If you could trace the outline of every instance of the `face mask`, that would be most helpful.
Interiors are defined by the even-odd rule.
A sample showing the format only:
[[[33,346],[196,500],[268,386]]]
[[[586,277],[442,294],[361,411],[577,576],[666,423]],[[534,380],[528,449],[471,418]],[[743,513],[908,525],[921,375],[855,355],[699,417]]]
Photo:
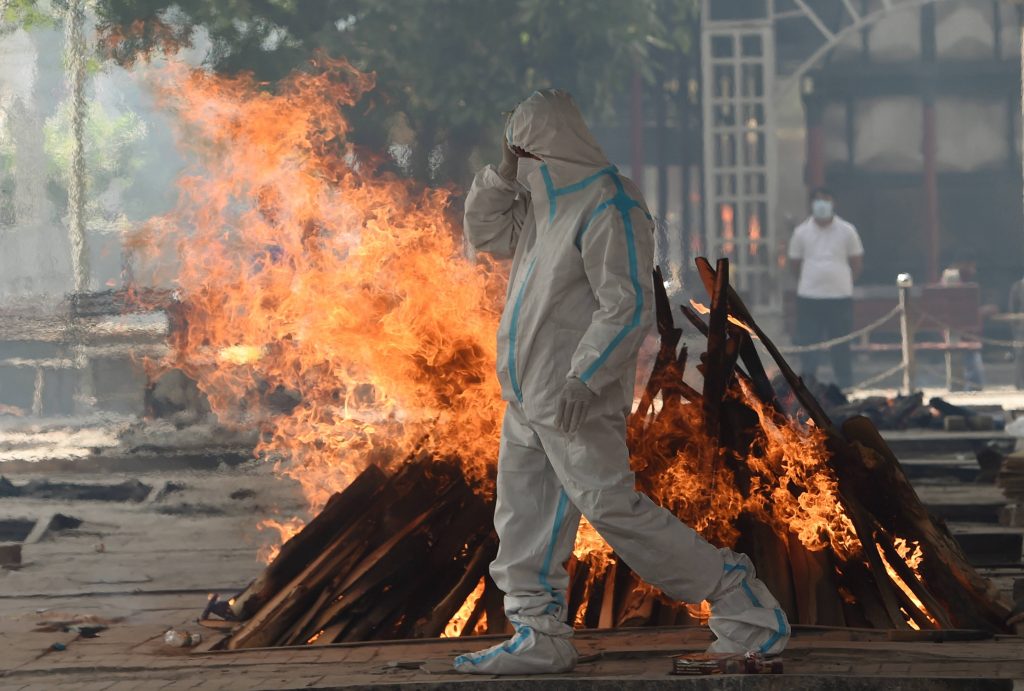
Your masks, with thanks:
[[[818,220],[829,220],[833,215],[833,202],[825,199],[816,199],[812,201],[811,209],[813,217]]]
[[[540,162],[534,159],[522,157],[518,159],[518,168],[516,178],[519,185],[528,190],[529,186],[528,179],[531,174],[539,169]]]

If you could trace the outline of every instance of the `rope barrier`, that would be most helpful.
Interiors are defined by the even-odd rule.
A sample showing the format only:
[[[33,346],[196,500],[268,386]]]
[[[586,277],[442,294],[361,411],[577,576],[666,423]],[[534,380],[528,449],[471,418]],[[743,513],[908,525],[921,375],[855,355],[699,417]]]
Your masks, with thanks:
[[[898,304],[890,312],[871,323],[851,333],[832,339],[816,343],[804,345],[784,347],[779,350],[784,354],[796,354],[830,349],[836,345],[855,340],[877,329],[894,317],[899,315],[902,310]]]
[[[1017,348],[1024,348],[1024,341],[1014,340],[1003,340],[987,338],[973,333],[957,333],[960,339],[973,342],[1000,347]],[[939,319],[928,313],[922,312],[917,312],[921,317],[930,321],[945,330],[953,332],[958,331],[943,320]]]
[[[901,362],[896,365],[880,373],[858,383],[849,388],[858,389],[866,388],[876,383],[901,372],[905,369],[905,363]]]

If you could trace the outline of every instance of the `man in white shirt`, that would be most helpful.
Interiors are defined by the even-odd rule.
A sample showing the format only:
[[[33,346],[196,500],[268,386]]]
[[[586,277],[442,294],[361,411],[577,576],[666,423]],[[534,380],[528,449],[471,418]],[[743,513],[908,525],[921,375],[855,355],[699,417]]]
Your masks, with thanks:
[[[832,339],[850,333],[853,327],[853,285],[863,266],[863,247],[855,226],[835,215],[833,193],[825,188],[817,188],[810,193],[811,216],[797,226],[789,243],[788,256],[794,271],[799,277],[797,292],[797,329],[796,340],[799,345],[807,345]],[[833,371],[839,388],[849,388],[852,384],[851,362],[848,342],[830,348]],[[801,358],[803,376],[815,376],[823,351],[810,351]]]

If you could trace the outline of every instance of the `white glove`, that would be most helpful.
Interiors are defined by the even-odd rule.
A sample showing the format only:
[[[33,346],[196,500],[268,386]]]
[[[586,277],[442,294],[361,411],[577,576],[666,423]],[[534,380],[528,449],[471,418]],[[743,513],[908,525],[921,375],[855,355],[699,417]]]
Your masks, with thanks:
[[[572,377],[567,380],[559,398],[555,421],[555,425],[567,434],[573,435],[584,421],[591,405],[598,396],[577,377]]]

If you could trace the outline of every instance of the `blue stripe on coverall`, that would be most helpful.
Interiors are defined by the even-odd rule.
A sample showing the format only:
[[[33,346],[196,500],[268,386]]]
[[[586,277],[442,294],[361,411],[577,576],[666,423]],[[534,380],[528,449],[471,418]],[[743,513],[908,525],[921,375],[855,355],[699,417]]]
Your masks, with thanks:
[[[545,556],[539,572],[539,580],[541,584],[554,600],[547,608],[548,614],[565,604],[564,599],[560,594],[556,594],[549,581],[548,577],[558,537],[564,522],[568,505],[568,496],[563,487],[560,491],[551,536]]]
[[[456,665],[466,662],[475,665],[485,662],[495,657],[503,652],[511,654],[514,654],[523,643],[532,631],[530,627],[524,625],[517,628],[516,634],[512,639],[494,647],[494,648],[481,654],[461,655],[455,658],[454,662]]]
[[[780,608],[773,608],[777,623],[777,630],[760,646],[759,651],[763,653],[767,652],[781,637],[789,632],[784,615]],[[742,589],[750,600],[754,607],[761,608],[765,608],[754,594],[745,577],[741,583]],[[746,566],[741,564],[730,564],[726,563],[722,566],[726,573],[738,570],[747,572]]]
[[[509,349],[507,361],[511,385],[519,402],[523,403],[523,397],[516,369],[516,342],[521,305],[526,285],[535,266],[537,258],[535,257],[531,262],[520,286],[513,308],[509,334]]]
[[[630,322],[625,325],[597,358],[580,376],[580,380],[586,383],[607,359],[611,353],[626,336],[638,327],[641,321],[644,307],[644,297],[638,275],[637,257],[634,230],[630,210],[640,204],[627,196],[620,177],[612,172],[611,176],[616,186],[617,194],[611,201],[619,211],[626,235],[629,264],[630,277],[635,296],[634,312]],[[580,239],[582,242],[582,231]]]
[[[632,331],[639,326],[642,316],[644,301],[638,274],[635,240],[632,221],[629,215],[632,208],[642,208],[638,202],[627,195],[616,167],[609,166],[575,183],[559,188],[555,187],[546,163],[540,166],[549,200],[549,219],[554,220],[557,197],[583,189],[596,180],[606,175],[611,177],[616,187],[616,196],[600,204],[577,235],[576,246],[580,249],[583,234],[597,215],[610,206],[618,209],[626,231],[631,281],[636,298],[633,317],[613,339],[590,367],[579,377],[585,384],[607,359],[616,346]],[[644,211],[646,218],[653,219],[648,212]]]

